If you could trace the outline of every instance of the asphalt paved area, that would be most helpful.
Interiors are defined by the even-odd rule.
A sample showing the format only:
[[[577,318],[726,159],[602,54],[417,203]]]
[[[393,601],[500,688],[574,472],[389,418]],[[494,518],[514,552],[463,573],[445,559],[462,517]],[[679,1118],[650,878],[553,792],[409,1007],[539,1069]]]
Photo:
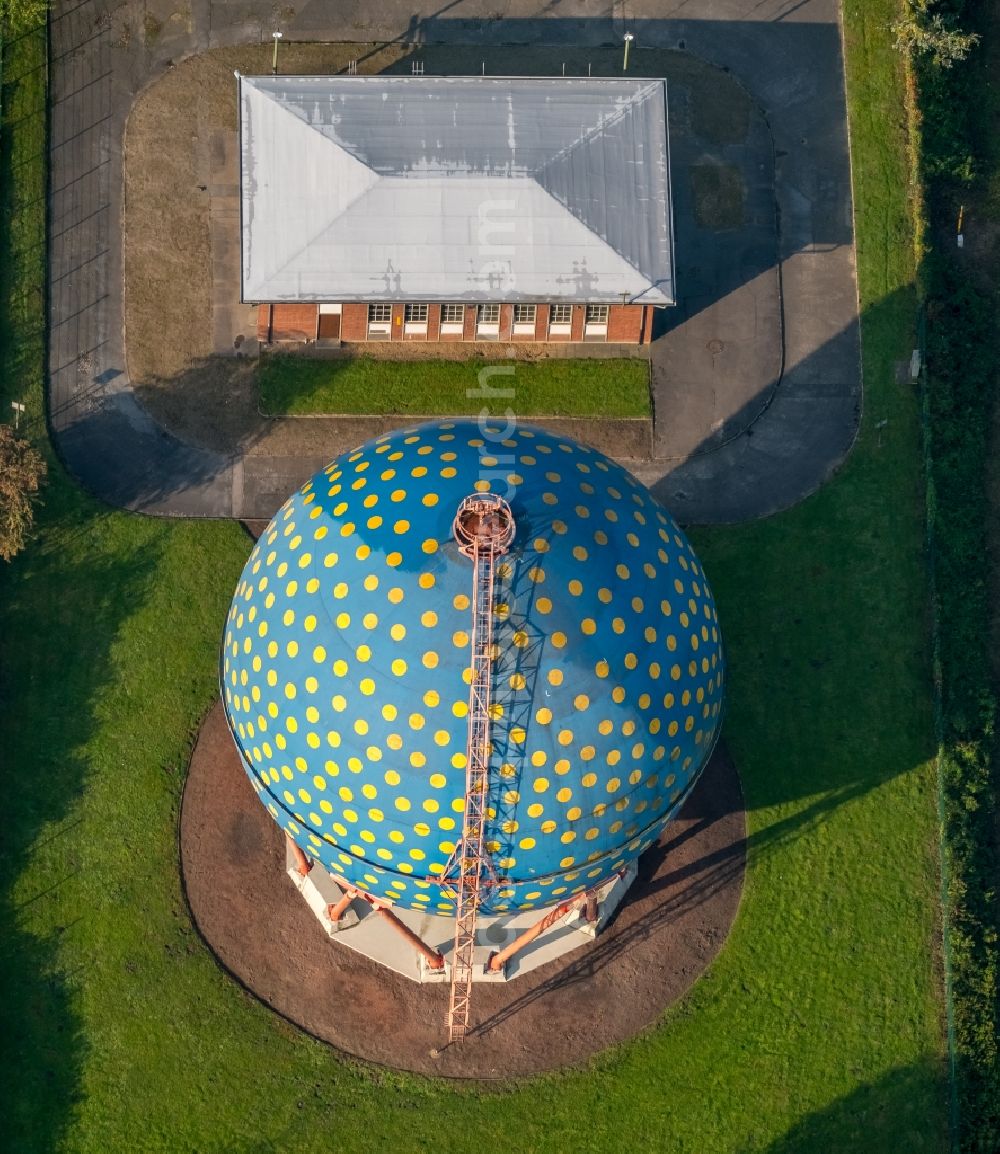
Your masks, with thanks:
[[[171,515],[265,517],[330,454],[316,455],[314,429],[307,448],[279,457],[251,453],[232,459],[185,445],[159,428],[135,399],[125,368],[122,297],[122,152],[126,117],[137,92],[173,62],[211,46],[268,40],[276,19],[286,37],[298,39],[506,44],[600,45],[619,42],[626,27],[635,34],[635,71],[641,72],[642,45],[683,49],[732,73],[756,102],[749,146],[765,167],[747,184],[744,228],[716,231],[692,224],[678,188],[678,280],[682,301],[654,346],[655,457],[628,462],[684,523],[746,520],[789,506],[817,488],[843,460],[855,437],[861,406],[859,338],[840,30],[835,0],[718,0],[604,5],[596,0],[490,0],[458,0],[418,15],[402,0],[388,0],[378,6],[315,0],[281,9],[255,0],[131,1],[85,0],[54,5],[51,29],[51,278],[50,413],[58,448],[76,477],[111,504]],[[731,145],[706,159],[748,166]]]

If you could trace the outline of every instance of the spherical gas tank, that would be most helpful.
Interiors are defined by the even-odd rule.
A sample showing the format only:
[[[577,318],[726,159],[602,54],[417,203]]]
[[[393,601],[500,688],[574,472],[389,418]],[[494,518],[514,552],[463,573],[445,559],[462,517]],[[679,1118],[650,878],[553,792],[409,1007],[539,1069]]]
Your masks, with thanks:
[[[233,598],[224,633],[221,679],[227,717],[250,781],[273,818],[306,853],[341,881],[403,906],[443,915],[454,913],[453,856],[462,835],[469,741],[475,563],[453,535],[456,512],[470,494],[494,494],[506,501],[515,524],[507,551],[494,559],[490,618],[487,846],[490,861],[481,909],[494,913],[546,906],[608,880],[656,841],[711,755],[721,724],[725,667],[716,607],[702,568],[685,535],[646,489],[623,468],[593,449],[539,428],[445,420],[385,435],[336,460],[288,499],[254,547]]]

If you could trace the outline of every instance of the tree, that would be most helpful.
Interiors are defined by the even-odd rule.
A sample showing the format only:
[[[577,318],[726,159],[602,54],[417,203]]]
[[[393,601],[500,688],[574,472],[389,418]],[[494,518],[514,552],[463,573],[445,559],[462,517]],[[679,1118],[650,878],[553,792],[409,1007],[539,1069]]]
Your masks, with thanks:
[[[22,31],[36,26],[41,23],[48,8],[48,0],[0,0],[0,32],[5,28],[15,32]]]
[[[33,525],[34,500],[47,469],[45,460],[28,442],[17,437],[10,425],[0,424],[0,558],[8,562],[24,547]]]
[[[941,68],[949,68],[957,61],[964,60],[980,38],[977,33],[966,33],[947,24],[941,14],[930,11],[935,0],[911,0],[906,9],[906,15],[892,26],[896,49],[911,54],[927,55],[935,65]]]

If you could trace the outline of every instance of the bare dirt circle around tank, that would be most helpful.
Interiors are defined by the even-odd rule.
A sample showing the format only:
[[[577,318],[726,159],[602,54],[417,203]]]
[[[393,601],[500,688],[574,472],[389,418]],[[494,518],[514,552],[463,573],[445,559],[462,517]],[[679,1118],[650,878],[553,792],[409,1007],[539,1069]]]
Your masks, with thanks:
[[[180,827],[181,868],[189,906],[199,931],[224,968],[263,1003],[311,1035],[358,1059],[427,1075],[488,1079],[524,1076],[573,1065],[654,1025],[667,1007],[683,996],[718,954],[735,919],[742,891],[746,859],[746,819],[738,772],[720,743],[680,814],[667,827],[660,842],[640,859],[639,877],[611,922],[596,940],[510,982],[475,986],[471,1033],[464,1043],[444,1047],[448,985],[419,985],[330,940],[286,874],[284,836],[256,796],[242,768],[219,703],[207,717],[196,744],[185,788]]]

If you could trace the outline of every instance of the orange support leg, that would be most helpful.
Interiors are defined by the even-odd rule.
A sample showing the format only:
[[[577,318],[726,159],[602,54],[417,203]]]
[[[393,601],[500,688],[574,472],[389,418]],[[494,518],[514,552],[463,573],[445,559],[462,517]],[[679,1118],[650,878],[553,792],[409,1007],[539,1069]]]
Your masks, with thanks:
[[[386,906],[373,902],[374,909],[397,930],[424,959],[432,971],[443,971],[445,964],[443,956],[429,947]]]
[[[350,906],[353,896],[352,891],[347,891],[338,902],[327,906],[327,915],[334,924],[339,923],[344,914]]]
[[[328,909],[336,908],[355,898],[363,899],[398,932],[424,959],[432,971],[440,972],[445,966],[443,955],[427,946],[420,938],[393,913],[390,907],[364,891],[349,889],[337,907],[328,907]]]
[[[506,962],[528,945],[563,917],[577,904],[579,899],[568,901],[551,910],[532,926],[521,934],[515,940],[502,950],[495,953],[490,956],[487,967],[490,972],[495,973],[502,972]]]
[[[289,834],[286,833],[286,838],[290,849],[295,861],[296,870],[301,877],[306,877],[313,867],[313,862],[307,857],[303,851],[294,841]]]

